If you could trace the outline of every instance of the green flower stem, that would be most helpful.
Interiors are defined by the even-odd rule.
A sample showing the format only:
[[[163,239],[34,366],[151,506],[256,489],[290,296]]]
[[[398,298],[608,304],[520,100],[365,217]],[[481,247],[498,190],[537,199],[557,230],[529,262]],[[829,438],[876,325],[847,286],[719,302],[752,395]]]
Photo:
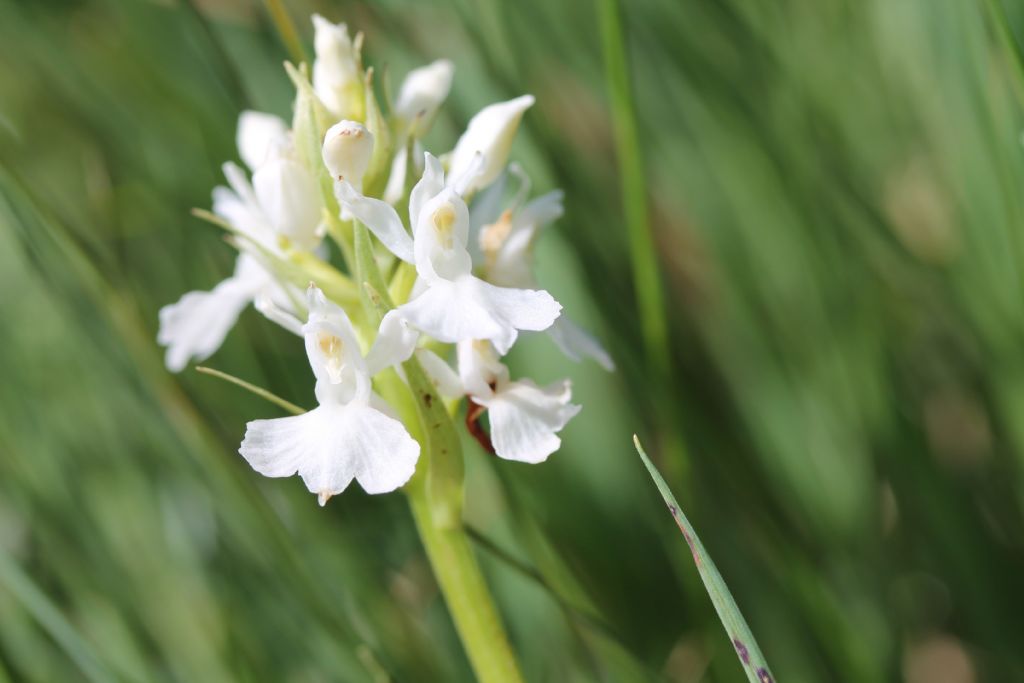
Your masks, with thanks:
[[[492,598],[472,549],[462,519],[463,485],[463,462],[459,436],[444,403],[418,361],[414,357],[402,365],[409,387],[403,384],[394,371],[382,372],[375,382],[377,389],[399,413],[411,434],[421,445],[420,463],[415,474],[405,488],[420,537],[476,677],[483,683],[519,683],[523,680]],[[354,250],[364,309],[370,324],[376,324],[394,304],[373,256],[371,240],[365,225],[353,222]]]
[[[442,529],[436,523],[426,486],[414,483],[407,491],[416,525],[444,597],[477,679],[482,683],[519,683],[523,680],[492,599],[472,549],[464,527],[460,524]]]

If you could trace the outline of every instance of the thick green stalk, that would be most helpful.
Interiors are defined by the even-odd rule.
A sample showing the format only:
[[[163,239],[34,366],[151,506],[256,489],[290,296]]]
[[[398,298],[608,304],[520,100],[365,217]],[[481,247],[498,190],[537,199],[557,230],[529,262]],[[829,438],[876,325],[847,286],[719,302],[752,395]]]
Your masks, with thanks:
[[[405,487],[418,531],[457,630],[477,679],[483,683],[521,683],[523,679],[462,521],[463,477],[461,444],[453,422],[437,392],[414,356],[403,365],[408,385],[404,386],[393,371],[382,373],[376,382],[379,391],[394,406],[421,447],[420,463],[413,478]],[[361,285],[364,307],[369,321],[376,325],[393,303],[373,256],[370,236],[364,225],[354,221],[353,230],[357,280]]]
[[[464,527],[460,524],[445,529],[436,524],[425,484],[421,482],[409,487],[407,493],[419,534],[477,679],[483,683],[519,683],[523,680],[487,586],[472,550]]]

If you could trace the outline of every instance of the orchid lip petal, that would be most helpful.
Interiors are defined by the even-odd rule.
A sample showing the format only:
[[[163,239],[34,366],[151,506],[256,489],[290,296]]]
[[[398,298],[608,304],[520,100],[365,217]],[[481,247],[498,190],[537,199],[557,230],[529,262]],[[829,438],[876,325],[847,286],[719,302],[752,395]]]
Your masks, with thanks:
[[[256,420],[249,423],[239,452],[256,471],[268,477],[288,477],[298,473],[311,493],[317,494],[319,505],[324,506],[329,498],[343,492],[354,479],[368,494],[388,493],[405,484],[414,472],[420,449],[419,444],[411,438],[402,423],[366,405],[323,405],[302,415],[266,420]]]

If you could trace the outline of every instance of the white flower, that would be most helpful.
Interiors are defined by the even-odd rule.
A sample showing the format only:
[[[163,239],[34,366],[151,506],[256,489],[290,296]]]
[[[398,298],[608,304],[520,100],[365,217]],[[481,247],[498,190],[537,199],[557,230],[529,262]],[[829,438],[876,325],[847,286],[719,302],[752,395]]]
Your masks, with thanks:
[[[571,403],[571,386],[568,380],[556,382],[546,387],[540,387],[530,380],[510,380],[508,368],[500,360],[491,344],[485,341],[471,340],[457,344],[458,376],[437,355],[422,348],[415,353],[442,395],[452,397],[465,394],[475,403],[486,408],[490,419],[491,439],[495,454],[504,459],[530,463],[542,462],[560,447],[561,441],[557,434],[580,410],[580,406]]]
[[[366,225],[393,254],[415,265],[419,278],[418,295],[385,316],[370,356],[372,364],[401,362],[413,352],[417,330],[447,344],[470,339],[491,339],[501,353],[506,353],[516,339],[519,330],[545,330],[558,318],[561,306],[545,291],[496,287],[472,275],[471,259],[466,247],[469,233],[468,209],[461,195],[466,184],[476,177],[474,168],[452,185],[446,185],[439,160],[427,153],[423,177],[411,191],[409,208],[414,237],[410,238],[393,207],[383,201],[362,196],[344,180],[336,185],[340,202],[355,217]]]
[[[506,210],[492,223],[482,226],[478,236],[480,249],[484,260],[483,267],[487,280],[497,285],[514,287],[535,286],[533,271],[533,248],[540,229],[563,215],[563,194],[561,190],[555,190],[533,200],[524,206]]]
[[[533,248],[540,230],[563,215],[563,193],[557,189],[520,206],[520,199],[513,200],[513,208],[505,210],[492,222],[480,227],[477,235],[484,279],[501,287],[538,288],[533,269]],[[563,315],[546,331],[566,356],[574,360],[590,356],[609,371],[615,368],[610,356],[592,336]],[[523,185],[519,194],[524,195],[530,181],[519,171],[515,171],[522,176]],[[478,199],[485,201],[490,200],[489,191]]]
[[[360,79],[357,50],[349,36],[346,23],[334,24],[315,13],[312,18],[314,26],[314,44],[315,58],[313,66],[312,83],[315,93],[330,112],[339,118],[358,118],[362,108],[361,102],[363,85]]]
[[[414,472],[420,449],[401,423],[372,405],[371,379],[350,321],[342,309],[327,300],[319,289],[311,285],[308,292],[309,320],[303,327],[308,358],[316,378],[317,408],[298,416],[249,422],[239,452],[256,471],[268,477],[287,477],[298,473],[311,493],[316,493],[321,506],[332,496],[344,491],[354,478],[370,494],[391,492],[407,482]]]
[[[463,191],[466,195],[489,185],[498,177],[505,166],[515,134],[523,114],[535,101],[533,95],[524,95],[512,100],[487,106],[475,115],[470,121],[466,130],[457,142],[451,156],[449,171],[453,177],[458,178],[467,173],[474,163],[474,158],[478,153],[484,157],[483,167]]]
[[[328,129],[325,135],[322,151],[324,163],[335,180],[344,180],[350,183],[357,191],[361,191],[363,177],[369,165],[373,150],[374,140],[373,135],[360,123],[347,120],[343,120]]]
[[[394,108],[395,115],[411,126],[410,133],[414,138],[421,138],[428,132],[438,109],[448,95],[451,87],[454,71],[454,66],[450,60],[440,59],[430,64],[413,70],[406,77],[400,89]]]
[[[254,172],[253,183],[249,182],[244,171],[234,163],[226,163],[223,168],[229,187],[216,187],[213,192],[213,211],[249,239],[273,252],[279,251],[278,236],[287,237],[297,248],[312,250],[320,240],[321,202],[311,173],[291,156],[288,129],[283,120],[268,114],[246,111],[240,116],[237,139],[240,155]],[[256,258],[243,252],[237,259],[234,274],[207,292],[195,291],[187,293],[177,302],[161,309],[158,342],[167,347],[165,363],[174,372],[181,371],[191,359],[204,360],[218,349],[243,309],[258,296],[269,298],[290,309],[288,295]]]
[[[278,237],[286,237],[294,247],[310,251],[316,247],[322,237],[322,205],[315,179],[311,171],[298,161],[287,125],[277,116],[247,110],[240,115],[237,139],[240,155],[253,173],[252,182],[247,181],[245,172],[234,163],[224,163],[223,170],[230,188],[218,187],[213,190],[213,210],[240,232],[271,251],[278,251]]]

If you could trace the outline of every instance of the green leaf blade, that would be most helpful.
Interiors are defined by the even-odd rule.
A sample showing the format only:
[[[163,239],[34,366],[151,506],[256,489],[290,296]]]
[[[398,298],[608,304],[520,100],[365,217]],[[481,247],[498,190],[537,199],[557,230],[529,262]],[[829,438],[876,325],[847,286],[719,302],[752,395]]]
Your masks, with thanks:
[[[682,511],[671,490],[644,450],[638,437],[634,435],[634,445],[670,512],[687,542],[698,571],[722,623],[749,680],[753,683],[774,683],[775,679],[751,631],[716,566],[704,547],[691,524]]]

